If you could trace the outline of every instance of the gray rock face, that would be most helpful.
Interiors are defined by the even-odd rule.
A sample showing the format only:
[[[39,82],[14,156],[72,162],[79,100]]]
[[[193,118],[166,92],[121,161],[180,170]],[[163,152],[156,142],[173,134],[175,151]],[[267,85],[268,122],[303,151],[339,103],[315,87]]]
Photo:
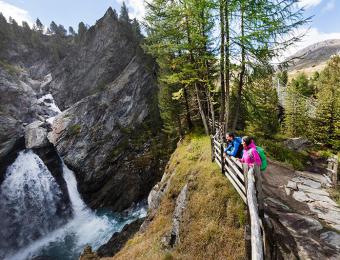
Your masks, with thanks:
[[[300,137],[296,138],[290,138],[285,141],[284,142],[284,143],[287,147],[288,148],[292,150],[296,150],[299,151],[304,149],[309,145],[309,141],[307,139]]]
[[[186,184],[182,189],[176,200],[176,205],[175,209],[173,213],[172,224],[172,230],[161,239],[162,244],[166,247],[172,247],[176,244],[180,242],[180,231],[183,214],[185,209],[186,209],[188,196],[188,184]]]
[[[47,129],[43,127],[45,123],[40,121],[36,121],[26,126],[25,131],[25,142],[26,148],[30,149],[33,148],[38,148],[46,146],[49,144],[47,137]]]
[[[115,210],[121,210],[130,206],[132,202],[136,202],[148,194],[153,185],[160,179],[161,173],[160,168],[162,163],[152,151],[158,136],[157,122],[159,117],[156,106],[152,99],[158,91],[153,74],[147,70],[143,56],[135,56],[118,77],[103,91],[87,97],[83,99],[56,117],[53,123],[53,130],[49,138],[54,144],[67,165],[75,171],[79,184],[80,191],[90,206],[95,207],[108,206]],[[140,125],[150,122],[149,127],[142,129]],[[153,127],[156,133],[145,134]]]
[[[138,43],[134,37],[130,27],[118,21],[110,8],[103,18],[99,19],[96,24],[89,29],[85,36],[85,39],[77,46],[71,50],[69,55],[54,69],[52,74],[53,80],[45,86],[46,90],[52,93],[62,111],[75,103],[88,96],[102,91],[107,84],[115,80],[138,53],[142,53],[142,50],[138,47]]]
[[[56,63],[53,50],[53,38],[45,35],[41,36],[42,46],[32,48],[20,43],[11,45],[3,52],[6,60],[18,67],[17,72],[13,74],[0,67],[0,91],[7,94],[0,96],[0,122],[5,122],[6,126],[0,125],[0,159],[11,151],[16,141],[24,136],[24,126],[38,120],[43,122],[49,117],[54,116],[59,112],[56,105],[65,111],[54,120],[53,131],[48,134],[49,141],[53,143],[66,164],[75,172],[81,194],[90,207],[109,207],[118,211],[129,207],[132,203],[144,198],[161,176],[166,158],[161,158],[159,149],[163,145],[160,132],[161,122],[156,100],[158,88],[155,77],[155,63],[149,56],[145,55],[130,25],[119,22],[110,8],[103,18],[99,19],[95,25],[90,28],[79,42],[69,37],[63,38],[63,47]],[[26,147],[39,147],[46,145],[45,130],[39,125],[30,125],[26,130]],[[56,104],[48,97],[50,92],[55,99]]]

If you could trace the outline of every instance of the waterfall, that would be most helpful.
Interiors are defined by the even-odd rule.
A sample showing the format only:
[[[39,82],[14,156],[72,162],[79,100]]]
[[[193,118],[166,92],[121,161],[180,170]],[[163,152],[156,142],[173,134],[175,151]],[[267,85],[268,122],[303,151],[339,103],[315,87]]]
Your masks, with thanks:
[[[74,260],[79,258],[80,253],[88,243],[95,249],[107,242],[114,232],[118,232],[127,224],[139,218],[146,216],[146,207],[143,203],[134,207],[124,214],[114,214],[108,211],[104,212],[95,212],[88,208],[82,199],[77,189],[77,182],[73,172],[62,161],[63,171],[63,177],[65,181],[72,208],[72,219],[68,218],[69,209],[65,209],[65,205],[62,200],[62,191],[43,161],[31,149],[20,152],[14,163],[6,171],[5,178],[0,188],[0,259],[11,260],[24,260],[38,257],[52,259]],[[50,117],[46,121],[52,124],[55,116],[61,112],[55,103],[51,94],[47,94],[39,99],[40,104],[45,107]]]
[[[9,260],[20,260],[29,259],[40,256],[49,258],[70,260],[78,259],[81,251],[88,243],[95,249],[108,241],[114,232],[118,232],[127,224],[141,217],[146,216],[146,210],[145,205],[140,205],[132,209],[125,215],[115,214],[107,212],[101,213],[97,213],[88,208],[81,198],[77,188],[77,182],[73,172],[63,163],[63,177],[65,180],[71,203],[73,216],[66,224],[60,225],[55,224],[55,215],[57,202],[61,194],[61,192],[53,177],[39,157],[30,150],[21,152],[16,160],[7,170],[5,179],[1,187],[0,198],[1,212],[11,212],[10,216],[7,224],[1,222],[1,236],[4,229],[9,237],[14,230],[19,229],[21,238],[26,236],[30,239],[22,243],[21,239],[17,240],[17,236],[13,237],[14,241],[18,244],[15,248],[15,254],[11,252],[0,257]],[[32,237],[37,232],[39,232],[40,238]],[[0,244],[0,248],[7,248]],[[54,230],[50,229],[54,226]],[[11,226],[4,226],[8,224]]]
[[[3,257],[1,251],[6,251],[15,248],[19,248],[24,246],[51,231],[66,222],[56,215],[62,201],[62,193],[58,185],[49,171],[40,158],[30,150],[20,152],[13,164],[7,168],[4,180],[0,188],[0,248],[3,248],[0,252],[0,258]]]

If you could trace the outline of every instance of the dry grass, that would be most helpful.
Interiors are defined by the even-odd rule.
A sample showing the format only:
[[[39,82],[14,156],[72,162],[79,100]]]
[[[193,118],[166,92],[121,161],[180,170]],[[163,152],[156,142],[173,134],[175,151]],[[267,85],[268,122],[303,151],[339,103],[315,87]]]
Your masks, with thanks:
[[[244,241],[245,207],[232,186],[225,177],[223,177],[217,165],[211,162],[210,155],[210,143],[209,138],[197,135],[192,135],[187,137],[177,149],[171,158],[166,171],[171,175],[171,181],[170,188],[162,200],[161,205],[156,215],[144,233],[137,233],[113,259],[212,259],[245,259]],[[188,205],[185,211],[181,228],[180,241],[173,249],[167,249],[162,246],[161,239],[165,234],[171,230],[172,222],[172,216],[178,194],[186,183],[189,183],[189,192]]]

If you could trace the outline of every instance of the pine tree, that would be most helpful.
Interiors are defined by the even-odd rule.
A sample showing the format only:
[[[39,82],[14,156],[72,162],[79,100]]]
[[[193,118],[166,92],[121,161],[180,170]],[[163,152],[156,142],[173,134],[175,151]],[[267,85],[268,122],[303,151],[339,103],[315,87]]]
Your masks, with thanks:
[[[262,68],[255,68],[254,71],[250,77],[249,84],[249,88],[246,89],[245,96],[247,107],[247,113],[246,132],[253,135],[261,135],[265,137],[270,137],[278,132],[279,128],[278,113],[278,98],[276,90],[273,86],[273,74],[270,69]]]
[[[82,22],[80,22],[78,26],[78,30],[77,39],[76,37],[77,42],[81,41],[85,35],[87,31],[87,29],[86,25]]]
[[[310,120],[308,116],[308,111],[307,100],[293,85],[288,86],[287,91],[285,102],[285,119],[284,117],[285,134],[290,137],[301,137],[299,136],[309,137],[310,131]]]
[[[310,82],[305,73],[299,73],[296,77],[292,79],[291,83],[298,92],[302,95],[308,97],[312,96],[314,93],[314,88],[312,84]]]
[[[42,33],[44,29],[44,26],[38,17],[36,20],[36,22],[35,26],[38,32]]]
[[[68,28],[69,33],[71,36],[75,36],[76,34],[76,33],[71,25],[70,27],[69,25],[69,30]]]
[[[130,23],[130,20],[128,12],[128,7],[127,9],[126,5],[124,1],[123,4],[122,4],[120,13],[119,17],[119,21],[123,22],[124,23]]]
[[[58,26],[53,20],[50,25],[49,30],[51,33],[52,34],[57,34],[58,32]]]
[[[317,142],[321,142],[325,144],[329,147],[335,150],[340,150],[340,56],[335,56],[328,62],[327,66],[320,74],[318,82],[318,86],[319,91],[317,94],[317,103],[316,116],[314,128],[314,138]]]

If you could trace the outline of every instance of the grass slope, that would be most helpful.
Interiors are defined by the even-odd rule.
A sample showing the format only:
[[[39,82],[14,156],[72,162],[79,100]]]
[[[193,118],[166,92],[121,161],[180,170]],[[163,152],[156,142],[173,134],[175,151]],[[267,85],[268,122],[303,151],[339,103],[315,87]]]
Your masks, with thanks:
[[[165,175],[171,178],[170,187],[164,196],[156,215],[144,233],[138,232],[113,259],[245,259],[244,226],[246,220],[245,211],[245,206],[232,186],[221,173],[217,165],[211,162],[210,147],[210,139],[205,136],[192,134],[186,137],[178,147],[172,156],[167,166]],[[171,230],[173,212],[175,207],[176,199],[182,188],[187,182],[189,186],[188,202],[181,225],[180,242],[172,249],[164,248],[161,242],[162,237]]]

